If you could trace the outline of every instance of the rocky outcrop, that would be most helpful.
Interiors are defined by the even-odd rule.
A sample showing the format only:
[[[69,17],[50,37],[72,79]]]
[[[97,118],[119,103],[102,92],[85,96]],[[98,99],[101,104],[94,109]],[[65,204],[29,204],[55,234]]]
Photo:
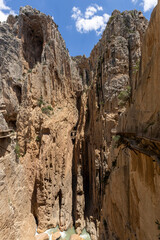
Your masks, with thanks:
[[[131,94],[131,90],[135,84],[137,62],[139,62],[141,54],[141,47],[143,35],[148,24],[146,19],[142,15],[142,13],[135,11],[126,11],[121,13],[115,9],[104,32],[101,39],[92,51],[89,59],[90,75],[89,83],[81,99],[80,117],[77,129],[77,135],[75,143],[74,160],[74,181],[73,190],[75,198],[74,206],[75,216],[75,227],[82,229],[87,223],[87,230],[90,232],[92,239],[97,239],[100,233],[100,239],[108,239],[108,235],[106,232],[104,237],[99,231],[99,225],[101,221],[101,217],[103,210],[103,200],[106,186],[110,174],[115,163],[113,159],[113,166],[109,164],[109,156],[112,137],[115,133],[120,113],[125,111],[125,107]],[[126,98],[120,101],[119,96],[123,95],[123,92],[128,94]],[[86,72],[88,68],[88,63],[83,66],[83,72]],[[103,228],[107,229],[107,221],[102,221],[104,224]],[[76,58],[77,66],[80,65]],[[81,61],[84,63],[84,56]],[[84,220],[84,215],[87,220]]]
[[[57,240],[61,238],[61,236],[60,232],[55,232],[57,233],[52,234],[52,240]]]
[[[111,174],[106,187],[105,197],[103,203],[103,215],[102,220],[106,225],[106,229],[108,233],[108,238],[103,239],[132,239],[137,240],[150,239],[158,239],[159,235],[158,227],[159,225],[160,212],[158,200],[160,195],[159,186],[160,179],[159,176],[159,127],[159,96],[158,92],[159,86],[159,69],[158,65],[159,59],[159,54],[157,50],[159,47],[160,36],[159,32],[160,10],[160,2],[152,13],[151,19],[142,44],[142,56],[139,67],[139,72],[136,79],[132,94],[132,99],[130,104],[124,113],[120,115],[117,131],[117,142],[116,146],[111,145],[113,147],[109,157],[109,166],[113,166],[113,161],[115,158],[115,167]],[[103,226],[103,236],[105,236],[105,229]]]
[[[27,172],[30,194],[32,212],[38,224],[38,229],[45,229],[51,227],[56,227],[57,223],[62,228],[68,228],[72,223],[72,162],[73,146],[71,138],[72,130],[75,126],[78,119],[78,112],[76,106],[76,97],[82,89],[82,84],[73,62],[70,57],[60,34],[57,29],[56,25],[51,18],[44,15],[27,8],[21,10],[20,15],[20,30],[22,38],[22,52],[26,66],[26,72],[23,91],[24,95],[18,117],[17,124],[18,141],[20,148],[20,154],[23,156],[21,161]],[[33,54],[40,54],[41,48],[41,58],[37,55],[33,57],[32,49],[25,47],[31,45],[27,42],[32,40],[37,46],[40,36],[36,34],[41,34],[41,42],[42,46],[37,49]],[[31,30],[33,37],[28,38]],[[41,21],[42,25],[38,26]],[[29,24],[30,30],[28,28]]]
[[[0,44],[1,52],[1,95],[0,99],[2,108],[1,119],[2,130],[8,131],[12,129],[14,135],[1,140],[1,209],[4,209],[1,213],[0,225],[2,226],[0,233],[0,239],[33,239],[35,230],[35,220],[39,230],[44,230],[50,227],[55,227],[58,223],[62,229],[72,225],[72,165],[73,145],[71,136],[78,119],[77,102],[77,97],[82,90],[82,84],[74,63],[70,57],[63,40],[57,28],[51,17],[45,15],[28,6],[21,9],[18,17],[9,17],[8,23],[2,23],[0,27],[1,40]]]

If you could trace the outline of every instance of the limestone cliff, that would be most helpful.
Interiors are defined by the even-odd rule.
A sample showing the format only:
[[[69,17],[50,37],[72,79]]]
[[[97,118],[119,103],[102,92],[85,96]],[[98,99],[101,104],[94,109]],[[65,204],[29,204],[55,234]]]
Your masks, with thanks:
[[[115,160],[113,160],[113,165],[109,166],[109,156],[112,137],[115,132],[120,113],[124,112],[127,101],[135,83],[137,71],[136,66],[140,59],[141,53],[141,47],[143,35],[148,25],[147,21],[143,16],[141,12],[133,11],[126,11],[121,13],[115,9],[110,19],[101,39],[92,51],[88,60],[90,69],[89,83],[85,88],[85,92],[82,96],[82,106],[80,112],[80,118],[77,130],[77,136],[75,144],[74,163],[75,178],[76,186],[74,184],[75,199],[77,199],[74,204],[75,213],[75,226],[83,229],[85,223],[80,220],[85,216],[87,220],[87,230],[91,233],[92,239],[97,239],[98,235],[102,239],[108,239],[108,221],[104,220],[101,227],[106,229],[107,232],[99,233],[99,225],[101,221],[101,217],[103,210],[103,200],[105,192],[105,188],[109,177],[114,167]],[[118,98],[122,93],[129,91],[127,98],[120,101]],[[86,64],[83,69],[88,73],[88,64]],[[79,192],[79,186],[82,181],[84,186]],[[80,61],[84,64],[84,56]],[[79,59],[75,59],[79,67]],[[81,211],[84,207],[84,213]]]
[[[77,98],[82,90],[82,83],[74,63],[69,55],[64,42],[57,28],[51,17],[45,15],[28,6],[21,9],[19,17],[15,17],[10,16],[7,23],[2,23],[0,27],[1,68],[0,72],[1,76],[1,94],[0,98],[1,104],[1,142],[0,146],[1,152],[1,203],[0,201],[2,211],[0,221],[1,228],[0,235],[0,239],[33,239],[35,232],[35,219],[39,229],[44,230],[50,227],[55,227],[58,223],[61,228],[68,228],[72,223],[72,163],[73,147],[71,135],[78,119],[77,102]]]
[[[159,149],[160,145],[159,140],[159,82],[159,50],[160,35],[159,31],[160,11],[160,1],[152,14],[151,19],[142,44],[142,56],[139,67],[139,71],[133,91],[131,103],[126,110],[120,117],[116,134],[118,135],[117,147],[110,153],[110,165],[115,158],[116,160],[116,166],[110,177],[109,182],[106,188],[106,194],[104,202],[107,207],[103,208],[103,215],[108,224],[110,240],[114,235],[116,239],[149,239],[159,239],[159,233],[158,229],[160,216],[159,200],[160,196],[159,183],[160,183],[159,160]],[[116,190],[114,187],[117,183],[119,187]]]
[[[28,6],[21,8],[19,16],[9,16],[7,22],[0,24],[0,150],[0,227],[0,239],[4,240],[8,239],[15,240],[34,239],[35,231],[41,232],[58,225],[62,231],[74,225],[78,234],[85,228],[90,234],[92,239],[121,240],[152,240],[157,238],[158,232],[156,222],[160,220],[160,211],[158,202],[160,195],[159,187],[160,183],[159,174],[159,101],[158,97],[159,85],[158,79],[159,69],[159,24],[160,2],[153,12],[149,27],[148,22],[141,13],[135,10],[120,12],[115,10],[110,18],[102,37],[92,51],[89,58],[79,56],[71,58],[56,25],[52,18]]]
[[[158,91],[159,87],[159,68],[157,64],[159,61],[159,54],[158,52],[160,36],[159,31],[159,24],[160,2],[152,13],[150,22],[142,43],[142,56],[139,65],[139,70],[136,77],[134,86],[132,86],[132,94],[129,105],[124,113],[120,115],[116,131],[116,135],[113,140],[109,158],[109,165],[112,166],[115,160],[115,166],[108,181],[105,191],[105,197],[103,203],[103,214],[102,221],[108,223],[108,239],[132,239],[137,240],[150,239],[159,239],[159,233],[158,228],[159,224],[160,212],[158,201],[160,196],[159,185],[160,180],[159,169],[159,117],[158,119],[159,112],[158,108],[159,102],[159,96]],[[102,226],[103,232],[105,232],[105,228]]]

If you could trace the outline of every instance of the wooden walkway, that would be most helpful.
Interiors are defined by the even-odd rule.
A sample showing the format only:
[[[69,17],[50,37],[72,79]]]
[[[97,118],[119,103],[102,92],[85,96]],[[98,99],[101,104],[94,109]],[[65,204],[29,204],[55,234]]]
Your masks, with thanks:
[[[152,161],[156,161],[160,167],[160,140],[155,138],[146,137],[141,135],[138,135],[134,133],[118,133],[116,134],[121,136],[120,143],[121,145],[121,143],[125,145],[130,149],[141,153],[150,157],[154,160]]]
[[[144,140],[153,142],[158,143],[160,144],[160,139],[156,138],[152,138],[139,134],[133,133],[129,132],[131,133],[127,132],[126,133],[124,132],[125,133],[121,132],[118,133],[117,131],[116,135],[119,135],[123,137],[123,136],[126,137],[131,138],[135,139],[133,138]]]

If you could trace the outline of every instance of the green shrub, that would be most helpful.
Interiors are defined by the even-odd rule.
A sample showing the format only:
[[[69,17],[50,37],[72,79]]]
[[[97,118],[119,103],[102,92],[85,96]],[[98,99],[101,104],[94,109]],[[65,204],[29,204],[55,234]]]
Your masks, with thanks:
[[[18,159],[20,156],[20,148],[18,142],[17,142],[15,148],[15,152]]]
[[[38,136],[40,135],[36,136],[36,142],[40,142],[40,136]]]
[[[127,86],[124,90],[120,92],[118,96],[119,104],[120,106],[124,106],[129,99],[131,94],[131,87],[129,86]]]
[[[104,101],[101,101],[100,104],[102,106],[106,105],[105,104]]]
[[[40,108],[42,104],[43,106],[44,104],[43,97],[41,96],[38,100],[38,102],[37,103]]]
[[[130,13],[133,18],[134,16],[134,10],[132,10],[128,12]]]
[[[46,107],[49,109],[47,110],[53,111],[53,109],[50,105]]]
[[[32,69],[28,69],[28,73],[31,73],[32,71]]]
[[[136,65],[132,68],[134,69],[133,73],[135,74],[139,71],[140,65],[140,61],[139,59],[136,63]]]
[[[116,136],[112,136],[113,145],[114,147],[118,147],[120,139],[121,139],[121,136],[119,135],[114,135]]]
[[[114,142],[118,142],[120,139],[121,138],[120,135],[116,135],[112,137],[112,139]]]
[[[42,109],[42,113],[47,114],[47,115],[51,113],[50,112],[48,108],[46,107],[42,107],[41,111]]]
[[[53,109],[49,104],[48,106],[44,107],[41,108],[42,112],[43,113],[47,115],[50,115],[50,112],[54,110]]]
[[[131,33],[135,33],[135,31],[134,30],[130,30],[129,28],[128,32]]]

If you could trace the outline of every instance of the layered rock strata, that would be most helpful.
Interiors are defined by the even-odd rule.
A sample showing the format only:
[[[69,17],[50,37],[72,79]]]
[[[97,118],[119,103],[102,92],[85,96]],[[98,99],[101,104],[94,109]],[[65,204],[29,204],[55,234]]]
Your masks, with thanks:
[[[141,54],[142,39],[148,24],[141,12],[133,11],[126,11],[122,13],[116,10],[112,14],[101,39],[92,51],[88,60],[90,69],[90,77],[88,86],[86,86],[83,94],[81,100],[80,118],[77,130],[78,134],[75,142],[74,163],[74,174],[75,178],[73,187],[73,191],[75,195],[74,209],[75,213],[75,226],[81,229],[87,224],[87,229],[90,233],[93,240],[98,238],[103,239],[108,239],[108,222],[106,219],[102,220],[101,217],[103,210],[103,199],[105,194],[105,190],[110,175],[114,167],[115,158],[112,161],[112,165],[109,165],[109,156],[111,149],[112,138],[116,132],[116,128],[119,116],[125,110],[128,100],[132,101],[131,97],[136,81],[136,76],[138,71],[137,66],[140,60]],[[119,98],[124,93],[128,93],[127,98],[120,100]],[[88,63],[83,67],[83,72],[88,72]],[[99,223],[105,232],[99,232]],[[74,59],[80,67],[79,58]],[[80,61],[84,64],[84,56]],[[82,217],[85,216],[86,222]]]
[[[4,130],[9,132],[12,128],[12,136],[1,138],[1,162],[1,213],[0,224],[2,228],[0,235],[0,239],[33,239],[35,232],[35,222],[38,226],[38,229],[42,231],[59,224],[61,228],[67,229],[72,223],[72,165],[73,145],[71,136],[78,119],[77,98],[82,90],[82,83],[74,63],[69,55],[64,42],[57,28],[51,17],[45,15],[28,6],[20,9],[20,15],[14,18],[10,16],[7,23],[2,23],[0,27],[1,68],[0,72],[1,76],[1,95],[0,99],[2,108],[1,115],[1,135],[3,135]]]
[[[142,43],[142,55],[136,80],[132,92],[132,97],[129,105],[124,113],[120,116],[116,133],[117,140],[112,142],[112,149],[109,156],[109,165],[111,168],[115,160],[115,166],[108,181],[105,191],[105,197],[103,201],[103,212],[102,223],[106,223],[107,228],[102,225],[104,239],[132,239],[137,240],[146,239],[150,240],[159,238],[159,226],[160,212],[158,200],[160,197],[159,185],[160,181],[159,163],[159,151],[160,147],[159,134],[159,86],[159,69],[158,65],[159,59],[159,46],[160,36],[159,32],[160,10],[160,2],[152,13],[150,22]],[[108,233],[108,237],[104,237],[106,234],[106,229]]]

